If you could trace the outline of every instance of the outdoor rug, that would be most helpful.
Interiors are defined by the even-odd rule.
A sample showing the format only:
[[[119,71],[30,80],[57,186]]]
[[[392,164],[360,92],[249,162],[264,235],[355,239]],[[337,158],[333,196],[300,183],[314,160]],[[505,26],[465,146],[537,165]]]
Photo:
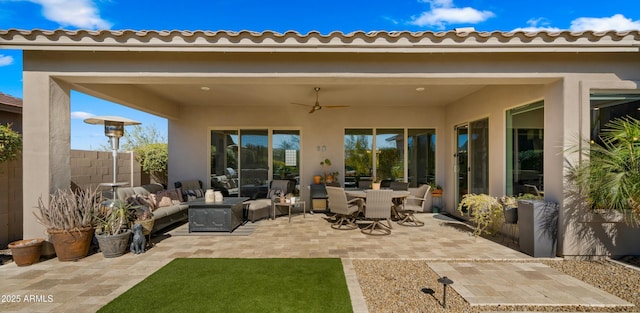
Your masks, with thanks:
[[[187,258],[189,259],[175,259],[100,309],[99,312],[227,312],[329,312],[336,313],[353,311],[341,260],[337,258],[302,259],[207,259]]]
[[[255,222],[247,222],[239,226],[232,232],[193,232],[189,233],[188,228],[188,223],[186,223],[168,232],[173,236],[248,236],[253,233],[260,223],[260,221]]]

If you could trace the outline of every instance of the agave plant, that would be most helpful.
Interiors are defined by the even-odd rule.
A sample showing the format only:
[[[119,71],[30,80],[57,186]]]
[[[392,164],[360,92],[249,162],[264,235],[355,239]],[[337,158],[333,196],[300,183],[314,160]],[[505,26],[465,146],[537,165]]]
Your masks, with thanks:
[[[593,142],[586,144],[580,152],[586,157],[578,166],[569,166],[569,179],[575,182],[581,194],[593,210],[602,211],[614,210],[624,213],[627,222],[631,225],[639,226],[640,208],[640,121],[629,116],[615,119],[606,124],[601,133],[602,145]]]

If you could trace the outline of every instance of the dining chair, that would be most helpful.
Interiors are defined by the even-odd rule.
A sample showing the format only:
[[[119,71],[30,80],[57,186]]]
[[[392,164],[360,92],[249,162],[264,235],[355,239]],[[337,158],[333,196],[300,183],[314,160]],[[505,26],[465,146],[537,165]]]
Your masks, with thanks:
[[[330,225],[333,229],[342,230],[351,230],[358,227],[355,221],[355,217],[358,212],[362,210],[362,199],[356,198],[348,200],[343,188],[337,187],[327,186],[326,189],[328,197],[329,209],[331,212],[336,214],[336,221]]]
[[[414,215],[415,212],[424,212],[424,206],[430,193],[431,186],[426,184],[416,188],[409,188],[410,196],[406,198],[399,211],[400,217],[398,224],[405,226],[411,226],[415,227],[424,226],[424,222],[417,219]]]
[[[361,189],[371,189],[372,181],[373,180],[365,179],[360,179],[358,182],[358,188]]]
[[[371,223],[362,229],[361,232],[368,235],[390,235],[392,227],[390,219],[391,217],[391,212],[393,205],[392,201],[393,197],[393,190],[370,190],[366,192],[365,209],[365,219],[371,220]],[[381,222],[383,220],[387,220],[388,226]]]

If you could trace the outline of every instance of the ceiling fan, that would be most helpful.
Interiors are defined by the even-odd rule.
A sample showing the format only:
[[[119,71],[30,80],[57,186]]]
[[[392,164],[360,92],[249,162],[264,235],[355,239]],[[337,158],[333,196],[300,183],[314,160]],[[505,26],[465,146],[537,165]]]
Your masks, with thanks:
[[[316,97],[315,104],[313,105],[298,103],[291,103],[294,104],[301,105],[309,107],[311,107],[311,109],[309,112],[310,114],[322,109],[323,108],[330,108],[328,109],[335,108],[341,108],[350,107],[348,106],[343,106],[345,105],[339,106],[321,106],[318,99],[319,95],[320,87],[315,87],[314,89],[316,93]]]

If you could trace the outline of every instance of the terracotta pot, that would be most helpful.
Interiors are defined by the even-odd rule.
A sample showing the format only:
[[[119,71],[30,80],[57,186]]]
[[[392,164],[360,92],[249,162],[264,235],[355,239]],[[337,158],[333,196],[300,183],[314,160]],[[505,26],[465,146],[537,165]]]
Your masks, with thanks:
[[[106,235],[96,234],[99,246],[105,258],[111,258],[119,256],[125,254],[129,247],[129,243],[131,235],[131,231],[127,230],[126,232],[114,235]]]
[[[313,178],[313,183],[316,184],[321,184],[322,182],[322,176],[318,175],[314,175]]]
[[[325,182],[328,183],[333,183],[334,181],[334,177],[331,175],[326,175],[325,178]]]
[[[381,186],[381,183],[375,183],[375,182],[371,184],[372,189],[375,190],[380,190]]]
[[[442,189],[435,189],[432,191],[432,195],[442,195],[443,191]]]
[[[94,233],[94,227],[86,227],[81,229],[72,231],[55,229],[48,229],[49,237],[49,241],[51,241],[53,245],[57,256],[60,261],[74,261],[86,257],[88,254],[89,249]]]
[[[11,242],[8,246],[11,250],[12,255],[13,259],[17,266],[27,266],[38,262],[40,258],[41,254],[41,250],[44,239],[37,238],[39,239],[22,240]]]

